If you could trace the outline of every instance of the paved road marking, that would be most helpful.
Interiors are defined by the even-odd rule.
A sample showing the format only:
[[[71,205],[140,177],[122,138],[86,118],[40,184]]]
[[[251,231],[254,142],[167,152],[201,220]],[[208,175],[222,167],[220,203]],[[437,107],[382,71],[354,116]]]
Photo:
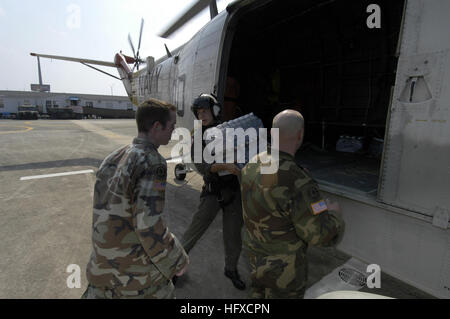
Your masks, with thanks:
[[[71,122],[83,128],[84,129],[100,135],[124,145],[131,143],[134,137],[115,133],[110,130],[105,129],[95,125],[95,122],[91,122],[80,120],[72,120]]]
[[[33,129],[33,127],[17,125],[2,125],[0,126],[14,127],[25,128],[25,130],[21,130],[7,131],[0,131],[0,134],[5,134],[18,133],[27,132]]]
[[[19,179],[22,181],[24,180],[39,179],[52,177],[63,176],[73,175],[80,174],[94,173],[95,172],[91,169],[89,170],[74,171],[68,172],[58,173],[52,174],[38,175],[22,177]]]
[[[61,124],[49,123],[49,124],[34,122],[27,121],[23,123],[26,124],[41,127],[73,127],[73,125],[65,124]]]

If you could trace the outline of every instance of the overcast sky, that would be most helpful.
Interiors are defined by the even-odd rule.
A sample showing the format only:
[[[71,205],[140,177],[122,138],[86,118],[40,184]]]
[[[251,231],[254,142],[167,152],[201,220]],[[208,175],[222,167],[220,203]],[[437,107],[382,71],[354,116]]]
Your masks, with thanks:
[[[170,49],[174,49],[187,41],[204,25],[209,21],[209,9],[205,10],[182,29],[168,39],[161,39],[156,35],[196,0],[38,0],[0,0],[0,90],[30,90],[30,83],[39,83],[36,57],[30,56],[29,52],[93,59],[113,62],[114,55],[121,50],[126,54],[132,56],[132,52],[127,39],[129,32],[137,50],[141,17],[145,19],[140,55],[144,59],[149,55],[158,58],[165,55],[164,42]],[[101,94],[127,95],[121,82],[78,63],[45,59],[41,59],[41,69],[44,84],[51,84],[51,92],[61,92]],[[217,0],[218,10],[223,11],[231,0]],[[116,69],[99,67],[113,74],[118,74]]]

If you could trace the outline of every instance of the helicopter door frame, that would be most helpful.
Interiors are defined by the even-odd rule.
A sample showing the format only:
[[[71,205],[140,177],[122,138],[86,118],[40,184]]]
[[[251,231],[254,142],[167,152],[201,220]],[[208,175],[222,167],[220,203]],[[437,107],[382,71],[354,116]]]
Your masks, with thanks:
[[[450,115],[446,105],[450,99],[450,87],[443,84],[450,83],[450,47],[448,43],[439,39],[445,38],[445,32],[450,26],[450,22],[440,18],[443,9],[439,5],[450,7],[443,1],[437,1],[425,11],[421,10],[425,4],[424,0],[409,0],[406,6],[403,28],[400,41],[401,47],[394,90],[388,115],[379,187],[378,200],[386,204],[405,209],[422,216],[431,218],[443,209],[449,214],[450,200],[446,193],[450,187],[449,169],[447,159],[450,152],[444,152],[450,148],[450,130],[448,126]],[[447,26],[436,25],[435,20]]]

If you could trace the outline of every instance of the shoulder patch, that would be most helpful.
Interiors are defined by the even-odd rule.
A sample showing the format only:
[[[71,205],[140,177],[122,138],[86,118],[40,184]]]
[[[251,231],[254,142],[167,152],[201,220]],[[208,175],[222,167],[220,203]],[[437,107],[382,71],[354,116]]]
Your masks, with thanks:
[[[313,215],[317,215],[323,212],[328,210],[328,208],[324,200],[321,200],[317,202],[311,204],[311,208],[312,208]]]
[[[155,165],[153,169],[154,174],[157,178],[161,179],[165,179],[166,178],[166,174],[167,170],[166,166],[162,164],[158,164],[160,165]]]

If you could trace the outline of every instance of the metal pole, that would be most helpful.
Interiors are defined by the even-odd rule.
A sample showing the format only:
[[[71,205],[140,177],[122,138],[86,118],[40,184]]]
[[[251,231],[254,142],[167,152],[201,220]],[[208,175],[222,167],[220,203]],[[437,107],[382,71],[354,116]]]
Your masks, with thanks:
[[[42,86],[42,77],[41,72],[40,61],[39,56],[37,56],[38,66],[39,81],[39,85]]]

